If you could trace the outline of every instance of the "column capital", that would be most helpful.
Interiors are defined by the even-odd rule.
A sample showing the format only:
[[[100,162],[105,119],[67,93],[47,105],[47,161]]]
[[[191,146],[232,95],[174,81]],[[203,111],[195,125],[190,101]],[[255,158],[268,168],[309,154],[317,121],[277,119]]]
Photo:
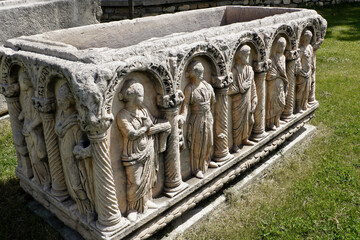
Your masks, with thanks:
[[[174,111],[181,105],[185,98],[183,93],[181,90],[177,90],[175,93],[166,95],[160,95],[160,93],[157,97],[157,105],[164,110],[167,110],[174,109]]]
[[[295,60],[299,58],[299,51],[297,50],[286,50],[284,54],[285,54],[286,60],[289,61]]]
[[[20,88],[18,83],[17,82],[15,83],[0,83],[0,93],[4,95],[7,98],[11,98],[18,97],[20,92]]]
[[[253,64],[253,69],[255,73],[260,73],[267,72],[269,69],[272,63],[271,59],[266,59],[268,60],[260,61],[254,61]]]
[[[223,76],[213,76],[212,79],[213,84],[212,84],[215,89],[221,89],[225,88],[227,89],[229,85],[233,82],[233,74],[231,72],[227,75]]]
[[[53,113],[55,110],[55,99],[53,98],[43,98],[33,97],[32,99],[34,107],[41,113]]]

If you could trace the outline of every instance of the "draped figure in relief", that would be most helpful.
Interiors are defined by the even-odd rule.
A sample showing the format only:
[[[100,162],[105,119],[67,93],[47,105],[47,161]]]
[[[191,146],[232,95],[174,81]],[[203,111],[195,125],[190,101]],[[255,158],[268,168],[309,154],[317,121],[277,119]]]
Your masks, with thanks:
[[[288,81],[286,73],[286,59],[284,53],[286,45],[286,41],[284,37],[280,37],[275,44],[271,56],[272,64],[270,68],[267,73],[266,79],[267,83],[266,122],[266,127],[270,130],[274,130],[280,126],[280,118],[284,109],[288,84]]]
[[[157,208],[157,206],[152,200],[152,189],[156,182],[159,163],[158,158],[159,153],[165,151],[166,145],[166,139],[170,132],[171,126],[169,122],[164,122],[160,123],[160,120],[154,118],[149,111],[143,104],[144,98],[144,86],[135,79],[131,79],[126,82],[122,90],[119,94],[119,99],[125,103],[125,107],[117,114],[116,118],[117,124],[123,136],[123,150],[121,159],[126,172],[127,182],[127,205],[128,219],[134,222],[137,218],[137,214],[145,212],[147,208]]]
[[[22,107],[22,110],[19,115],[18,119],[23,122],[23,127],[22,134],[24,135],[31,163],[33,170],[33,182],[34,182],[42,186],[44,190],[49,190],[50,188],[51,181],[49,169],[47,161],[47,154],[43,132],[42,125],[42,120],[38,111],[34,108],[32,99],[34,96],[34,88],[30,78],[27,72],[21,70],[19,74],[20,94],[20,103]]]
[[[211,161],[213,150],[213,130],[214,124],[212,112],[215,102],[215,94],[211,85],[204,80],[204,67],[200,61],[194,60],[189,65],[186,73],[189,80],[184,92],[185,98],[180,111],[181,116],[181,122],[183,123],[187,120],[187,137],[186,135],[187,144],[190,150],[190,162],[192,174],[198,178],[203,178],[208,167],[219,167],[215,162]]]
[[[300,66],[298,74],[296,80],[296,105],[295,112],[300,113],[308,108],[308,102],[310,91],[313,72],[314,71],[313,48],[310,43],[313,35],[311,31],[306,30],[302,36],[300,43]]]
[[[232,123],[233,143],[232,152],[240,152],[239,145],[243,144],[246,145],[255,145],[249,140],[254,122],[254,113],[257,103],[257,97],[254,79],[254,72],[250,64],[249,58],[251,53],[251,49],[248,45],[244,45],[236,52],[235,59],[235,64],[232,69],[233,78],[233,83],[229,87],[229,94],[232,100]]]
[[[94,195],[93,175],[91,153],[88,139],[85,133],[81,129],[79,123],[78,114],[75,108],[75,101],[66,82],[56,85],[55,92],[57,106],[55,124],[55,131],[58,137],[61,158],[63,166],[66,185],[69,193],[72,199],[75,200],[78,210],[86,219],[89,222],[93,220],[95,216]]]

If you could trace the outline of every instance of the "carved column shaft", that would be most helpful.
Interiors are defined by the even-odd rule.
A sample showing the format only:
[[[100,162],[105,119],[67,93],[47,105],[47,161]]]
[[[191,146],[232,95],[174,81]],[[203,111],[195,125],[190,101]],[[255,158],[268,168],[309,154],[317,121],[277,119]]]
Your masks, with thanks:
[[[266,71],[263,71],[259,72],[255,72],[254,77],[254,79],[256,87],[256,91],[258,100],[257,105],[255,109],[254,116],[254,123],[251,136],[250,139],[254,141],[258,141],[265,137],[266,136],[265,129],[265,111],[266,105],[265,107],[266,90],[265,85]]]
[[[54,99],[45,99],[41,98],[33,97],[33,101],[35,108],[39,111],[42,120],[43,130],[46,148],[47,152],[52,185],[51,191],[52,195],[58,199],[59,201],[63,201],[69,196],[67,190],[63,169],[62,162],[59,149],[58,140],[57,136],[55,132],[55,121],[54,114],[55,104]]]
[[[296,61],[295,61],[298,57],[298,52],[296,51],[286,51],[285,55],[287,60],[286,67],[286,73],[289,81],[288,86],[286,98],[286,103],[281,118],[284,120],[290,119],[292,117],[294,109],[295,101],[295,93],[296,77],[295,73]]]
[[[52,195],[56,197],[59,201],[63,201],[69,196],[67,191],[61,159],[60,154],[58,143],[58,139],[56,134],[54,130],[55,128],[55,123],[54,114],[50,113],[41,113],[42,122],[46,148],[47,150],[49,166],[49,169],[51,177],[52,186],[51,191]]]
[[[8,106],[8,110],[10,117],[11,125],[13,136],[13,140],[15,144],[15,148],[17,153],[18,165],[17,170],[25,176],[29,178],[33,177],[32,165],[31,167],[31,162],[28,156],[28,151],[25,143],[25,139],[22,133],[23,124],[19,120],[18,118],[21,111],[21,107],[20,102],[18,97],[10,98],[7,97],[6,100]]]
[[[312,80],[311,78],[310,92],[309,95],[308,102],[310,105],[315,103],[316,102],[315,95],[315,74],[316,70],[315,72],[316,66],[316,50],[318,50],[314,48],[313,56],[314,54],[313,58],[314,64],[313,62],[314,67],[313,72],[311,76]]]
[[[293,115],[295,99],[295,85],[296,81],[295,70],[295,61],[293,60],[289,61],[288,61],[286,65],[287,67],[286,71],[288,78],[289,83],[288,86],[286,98],[286,102],[282,116],[282,119],[286,120],[287,119],[288,119]]]
[[[180,158],[179,133],[178,122],[176,116],[177,116],[178,108],[165,109],[164,112],[171,125],[171,133],[168,138],[167,145],[167,150],[165,154],[165,187],[164,192],[172,192],[172,189],[176,189],[178,187],[183,183],[182,180],[181,173]]]
[[[99,135],[89,135],[93,160],[94,174],[95,200],[95,205],[96,211],[98,215],[98,219],[96,224],[99,229],[103,231],[111,231],[118,227],[117,225],[120,223],[121,218],[121,214],[118,205],[114,180],[113,172],[110,159],[109,152],[109,147],[107,141],[107,134],[106,133]]]
[[[217,162],[223,162],[228,160],[232,158],[232,156],[229,152],[228,145],[229,147],[228,140],[228,86],[222,88],[215,88],[216,103],[215,106],[215,118],[214,125],[215,123],[214,131],[215,129],[214,140],[214,155],[213,160]]]
[[[182,181],[181,171],[180,150],[180,134],[178,114],[178,107],[183,101],[184,97],[182,92],[179,91],[172,95],[161,96],[159,95],[157,99],[157,104],[165,115],[167,119],[171,125],[171,133],[168,138],[167,143],[167,149],[165,153],[165,160],[164,164],[165,172],[165,183],[164,194],[169,197],[173,197],[180,192],[185,189],[189,185]]]

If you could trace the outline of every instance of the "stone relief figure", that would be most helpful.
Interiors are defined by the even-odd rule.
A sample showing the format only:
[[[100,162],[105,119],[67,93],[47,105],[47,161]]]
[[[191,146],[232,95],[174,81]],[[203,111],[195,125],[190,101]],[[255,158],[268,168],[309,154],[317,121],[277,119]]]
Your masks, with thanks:
[[[34,107],[32,101],[33,96],[34,98],[34,89],[33,85],[29,76],[25,71],[21,71],[19,75],[20,93],[20,101],[22,108],[22,110],[19,115],[19,120],[23,122],[23,127],[22,134],[24,135],[31,163],[33,170],[33,177],[32,181],[42,186],[45,191],[50,189],[51,180],[47,160],[47,155],[42,127],[42,121],[39,113]]]
[[[125,107],[117,114],[116,118],[117,124],[123,136],[123,145],[122,162],[125,169],[127,180],[127,189],[128,219],[134,222],[137,218],[137,214],[145,212],[147,208],[157,208],[157,206],[152,200],[152,189],[156,182],[158,167],[158,154],[166,150],[166,139],[170,132],[171,126],[169,122],[164,122],[160,123],[160,120],[154,118],[149,111],[143,104],[144,96],[144,87],[139,81],[133,79],[127,81],[119,94],[119,100],[125,102]]]
[[[314,67],[313,54],[313,48],[310,43],[313,35],[311,31],[306,30],[302,36],[300,43],[300,65],[298,74],[296,80],[296,105],[295,112],[300,113],[307,109],[308,105],[308,101]]]
[[[236,52],[235,59],[235,64],[232,70],[233,78],[233,83],[229,87],[229,94],[232,100],[232,109],[233,143],[232,152],[240,152],[239,145],[243,144],[246,145],[254,145],[254,143],[249,140],[254,122],[254,113],[257,103],[257,97],[254,79],[254,72],[250,64],[249,59],[251,52],[251,48],[247,45],[245,45]]]
[[[192,174],[198,178],[202,179],[208,167],[218,167],[217,163],[211,161],[213,150],[213,130],[214,124],[212,112],[215,102],[215,94],[211,85],[204,80],[204,67],[200,61],[194,60],[189,65],[186,73],[189,80],[184,92],[185,98],[180,111],[181,116],[180,120],[182,124],[185,122],[187,123],[187,132],[186,141],[190,151],[190,162]]]
[[[284,37],[280,37],[275,44],[273,51],[271,56],[272,64],[268,72],[266,77],[267,85],[267,91],[266,114],[266,127],[270,130],[274,130],[280,126],[280,118],[285,106],[288,81],[286,73],[286,59],[284,53],[286,45],[286,41]]]
[[[89,145],[87,137],[80,127],[78,118],[78,114],[75,108],[75,101],[66,82],[63,82],[57,85],[55,89],[56,102],[57,106],[55,124],[55,131],[58,137],[60,151],[64,172],[65,180],[69,194],[73,200],[75,200],[79,213],[85,217],[87,222],[93,221],[95,216],[94,197],[93,173],[90,147],[85,147]]]

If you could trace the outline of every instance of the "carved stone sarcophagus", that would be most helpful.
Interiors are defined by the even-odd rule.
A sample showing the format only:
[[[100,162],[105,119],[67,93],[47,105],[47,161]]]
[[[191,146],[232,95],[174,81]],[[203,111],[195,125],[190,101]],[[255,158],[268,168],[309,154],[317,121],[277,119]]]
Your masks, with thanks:
[[[313,10],[278,8],[228,6],[75,28],[9,40],[0,49],[1,71],[1,90],[7,99],[18,160],[17,175],[23,188],[67,225],[75,229],[87,239],[146,238],[189,209],[255,164],[280,145],[310,119],[318,105],[315,99],[315,79],[316,51],[324,40],[327,22]]]

